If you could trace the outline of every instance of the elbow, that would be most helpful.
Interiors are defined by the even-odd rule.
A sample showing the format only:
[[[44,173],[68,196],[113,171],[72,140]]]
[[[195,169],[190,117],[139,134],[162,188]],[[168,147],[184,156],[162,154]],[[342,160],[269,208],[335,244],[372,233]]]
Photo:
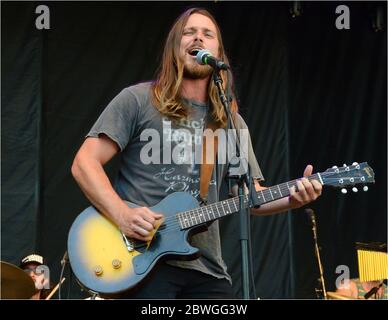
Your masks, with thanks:
[[[73,161],[71,168],[71,173],[73,177],[77,182],[81,174],[81,162],[79,158],[79,155],[77,155]]]

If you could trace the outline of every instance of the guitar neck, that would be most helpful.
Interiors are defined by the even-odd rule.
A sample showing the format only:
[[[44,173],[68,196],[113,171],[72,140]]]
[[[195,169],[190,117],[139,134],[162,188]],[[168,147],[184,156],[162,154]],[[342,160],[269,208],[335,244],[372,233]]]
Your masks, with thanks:
[[[187,211],[178,213],[176,216],[180,225],[181,229],[185,229],[200,225],[204,223],[210,222],[234,213],[240,211],[240,197],[237,196],[226,200],[212,204],[200,207]],[[297,180],[292,180],[285,183],[279,184],[260,191],[256,191],[256,195],[258,200],[258,204],[261,205],[286,197],[290,195],[289,189],[293,187],[297,187]],[[252,207],[247,194],[243,198],[243,208]],[[314,179],[319,181],[323,184],[323,183],[319,172],[306,178],[312,180]]]

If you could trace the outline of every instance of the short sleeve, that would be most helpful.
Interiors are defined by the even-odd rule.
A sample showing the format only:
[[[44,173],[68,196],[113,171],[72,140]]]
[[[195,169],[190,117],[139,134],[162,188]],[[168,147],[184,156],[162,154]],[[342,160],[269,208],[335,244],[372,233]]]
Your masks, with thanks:
[[[139,101],[134,93],[131,92],[131,87],[122,90],[106,107],[90,130],[86,137],[97,137],[101,134],[106,134],[111,139],[117,143],[117,144],[122,152],[133,136],[136,128],[139,107]]]

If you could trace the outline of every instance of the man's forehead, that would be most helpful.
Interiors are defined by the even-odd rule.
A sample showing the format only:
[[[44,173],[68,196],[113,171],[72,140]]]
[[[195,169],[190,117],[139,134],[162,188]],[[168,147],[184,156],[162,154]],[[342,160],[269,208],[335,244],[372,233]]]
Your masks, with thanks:
[[[184,28],[186,29],[191,28],[201,29],[208,30],[215,32],[216,32],[216,27],[212,20],[208,17],[201,14],[192,14],[189,18]]]

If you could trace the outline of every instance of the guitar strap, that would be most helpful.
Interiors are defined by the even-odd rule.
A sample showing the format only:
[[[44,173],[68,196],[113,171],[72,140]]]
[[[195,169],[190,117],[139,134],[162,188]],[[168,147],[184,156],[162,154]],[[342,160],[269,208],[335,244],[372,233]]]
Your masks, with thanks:
[[[218,137],[213,134],[214,138],[214,143],[212,149],[211,147],[207,148],[208,140],[209,139],[208,134],[203,133],[202,150],[202,163],[200,167],[200,197],[202,202],[206,204],[207,203],[207,199],[209,187],[210,182],[213,170],[217,155],[218,147]],[[209,119],[212,117],[208,117],[207,126],[206,124],[206,129],[210,129],[214,133],[217,128],[218,128],[212,119]]]

